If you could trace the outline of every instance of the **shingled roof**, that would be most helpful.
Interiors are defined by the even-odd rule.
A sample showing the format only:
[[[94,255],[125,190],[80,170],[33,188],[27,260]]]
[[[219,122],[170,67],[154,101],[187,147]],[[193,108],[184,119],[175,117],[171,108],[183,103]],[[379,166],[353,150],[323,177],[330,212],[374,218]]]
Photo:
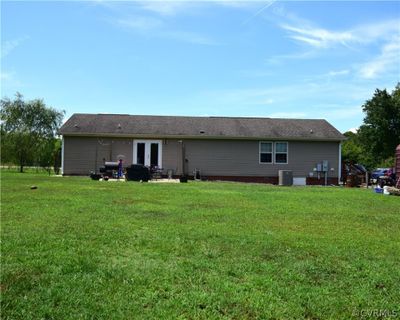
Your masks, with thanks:
[[[67,136],[100,136],[170,138],[199,138],[222,139],[276,139],[309,140],[340,141],[346,139],[343,135],[324,119],[287,119],[265,118],[235,117],[198,117],[176,116],[157,116],[110,114],[73,114],[69,120],[61,127],[60,134]]]

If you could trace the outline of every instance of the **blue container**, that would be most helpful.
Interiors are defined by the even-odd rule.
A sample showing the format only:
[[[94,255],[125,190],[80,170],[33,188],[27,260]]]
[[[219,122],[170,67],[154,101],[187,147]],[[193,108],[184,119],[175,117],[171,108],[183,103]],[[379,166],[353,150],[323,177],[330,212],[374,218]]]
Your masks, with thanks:
[[[381,188],[376,188],[378,187],[374,188],[375,193],[381,193],[382,194],[383,193],[383,189]]]

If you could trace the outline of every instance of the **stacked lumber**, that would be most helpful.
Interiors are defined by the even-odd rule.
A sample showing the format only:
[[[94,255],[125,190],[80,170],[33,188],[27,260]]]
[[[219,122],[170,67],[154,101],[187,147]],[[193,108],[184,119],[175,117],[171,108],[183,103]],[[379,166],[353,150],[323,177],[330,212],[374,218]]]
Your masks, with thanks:
[[[400,196],[400,189],[393,187],[387,187],[387,191],[392,195],[396,195]]]

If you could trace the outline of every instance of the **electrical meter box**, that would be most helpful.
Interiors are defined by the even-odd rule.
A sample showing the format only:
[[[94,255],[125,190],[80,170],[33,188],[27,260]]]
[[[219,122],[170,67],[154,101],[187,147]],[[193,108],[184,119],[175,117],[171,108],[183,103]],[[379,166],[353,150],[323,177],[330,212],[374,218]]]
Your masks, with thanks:
[[[322,171],[326,172],[329,171],[328,165],[328,161],[327,160],[323,160],[322,165]]]
[[[321,163],[317,163],[317,172],[321,172],[322,170],[322,164]]]

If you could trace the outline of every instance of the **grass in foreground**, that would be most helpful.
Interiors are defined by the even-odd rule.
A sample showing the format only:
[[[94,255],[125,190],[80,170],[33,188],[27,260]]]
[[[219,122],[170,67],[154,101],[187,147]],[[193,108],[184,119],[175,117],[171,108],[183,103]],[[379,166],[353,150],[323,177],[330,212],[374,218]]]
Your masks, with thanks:
[[[305,188],[290,188],[261,185],[228,183],[153,184],[98,182],[83,178],[59,178],[42,175],[2,173],[1,238],[2,242],[1,319],[131,319],[135,318],[172,319],[211,319],[215,318],[238,319],[345,319],[358,317],[357,312],[383,310],[400,315],[400,203],[399,198],[374,194],[369,190],[309,187]],[[38,190],[30,190],[30,185],[38,185]]]

